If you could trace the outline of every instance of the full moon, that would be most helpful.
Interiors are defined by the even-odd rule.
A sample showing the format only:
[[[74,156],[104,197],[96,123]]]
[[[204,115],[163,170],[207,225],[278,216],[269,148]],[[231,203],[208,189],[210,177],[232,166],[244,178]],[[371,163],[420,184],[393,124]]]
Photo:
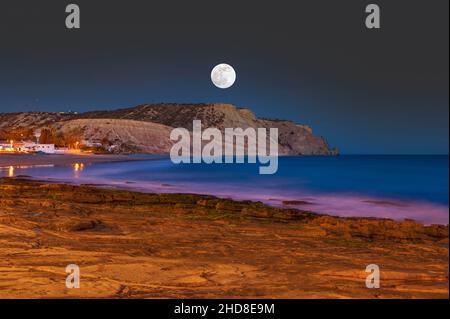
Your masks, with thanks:
[[[236,79],[236,75],[235,71],[232,66],[231,66],[227,64],[218,64],[212,69],[211,74],[211,79],[214,85],[219,88],[224,89],[231,87],[234,83]]]

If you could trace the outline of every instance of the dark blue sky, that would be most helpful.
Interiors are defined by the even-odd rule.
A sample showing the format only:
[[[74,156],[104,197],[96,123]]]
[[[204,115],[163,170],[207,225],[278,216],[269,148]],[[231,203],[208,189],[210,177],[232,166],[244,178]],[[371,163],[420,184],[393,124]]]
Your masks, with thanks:
[[[83,111],[135,106],[139,104],[158,102],[225,102],[252,109],[259,116],[287,119],[312,126],[316,134],[325,136],[331,145],[339,148],[344,153],[413,154],[448,153],[448,1],[374,1],[382,7],[382,30],[366,30],[363,24],[365,1],[249,1],[244,3],[236,1],[94,1],[71,1],[81,6],[81,30],[65,30],[65,1],[17,1],[3,5],[0,14],[0,112],[33,111]],[[221,61],[233,65],[237,72],[237,82],[230,90],[219,90],[210,83],[210,70]]]

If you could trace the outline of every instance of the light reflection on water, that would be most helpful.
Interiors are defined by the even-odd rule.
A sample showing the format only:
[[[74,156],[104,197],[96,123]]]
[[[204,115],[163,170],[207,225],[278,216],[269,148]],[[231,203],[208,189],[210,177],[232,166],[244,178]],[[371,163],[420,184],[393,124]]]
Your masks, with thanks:
[[[14,167],[12,166],[10,166],[8,170],[8,177],[14,177]]]
[[[84,169],[84,164],[82,163],[75,163],[74,165],[73,163],[73,168],[74,176],[75,178],[79,178],[80,176],[80,171],[81,173]]]
[[[48,165],[17,165],[13,166],[13,165],[8,166],[0,167],[0,177],[14,177],[21,174],[15,174],[16,171],[19,171],[32,169],[45,168],[54,167],[54,165],[50,164]]]

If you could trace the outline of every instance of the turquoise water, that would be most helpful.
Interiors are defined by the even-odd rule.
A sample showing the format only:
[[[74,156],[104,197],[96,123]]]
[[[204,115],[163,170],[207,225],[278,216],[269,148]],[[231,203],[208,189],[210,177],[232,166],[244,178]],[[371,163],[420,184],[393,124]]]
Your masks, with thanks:
[[[14,175],[28,175],[41,179],[53,179],[78,183],[102,184],[151,192],[177,192],[210,194],[238,199],[259,200],[275,206],[283,206],[283,201],[290,200],[303,201],[293,207],[342,216],[360,216],[383,217],[398,219],[411,218],[426,223],[448,223],[449,156],[340,156],[336,157],[280,157],[278,172],[273,175],[258,175],[259,164],[174,164],[168,159],[86,165],[45,167],[14,168]],[[7,175],[5,168],[0,174]]]

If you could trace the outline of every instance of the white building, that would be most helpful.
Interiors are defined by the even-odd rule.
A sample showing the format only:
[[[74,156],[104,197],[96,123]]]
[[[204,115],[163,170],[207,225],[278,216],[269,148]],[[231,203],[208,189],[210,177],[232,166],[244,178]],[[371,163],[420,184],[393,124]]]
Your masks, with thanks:
[[[8,143],[6,142],[0,142],[0,151],[11,152],[25,153],[34,152],[41,152],[49,154],[54,154],[56,153],[54,144],[40,144],[33,142],[14,142],[12,141]]]
[[[36,144],[31,148],[36,152],[41,152],[49,154],[55,154],[55,145],[53,144]]]
[[[8,151],[6,150],[10,151],[12,150],[11,143],[4,142],[0,142],[0,150],[3,151]]]
[[[80,144],[87,147],[99,147],[103,146],[102,141],[98,139],[95,139],[91,140],[82,140]]]
[[[19,152],[41,152],[49,154],[54,154],[55,152],[55,145],[53,144],[38,144],[34,142],[15,142],[14,145],[14,151]]]

